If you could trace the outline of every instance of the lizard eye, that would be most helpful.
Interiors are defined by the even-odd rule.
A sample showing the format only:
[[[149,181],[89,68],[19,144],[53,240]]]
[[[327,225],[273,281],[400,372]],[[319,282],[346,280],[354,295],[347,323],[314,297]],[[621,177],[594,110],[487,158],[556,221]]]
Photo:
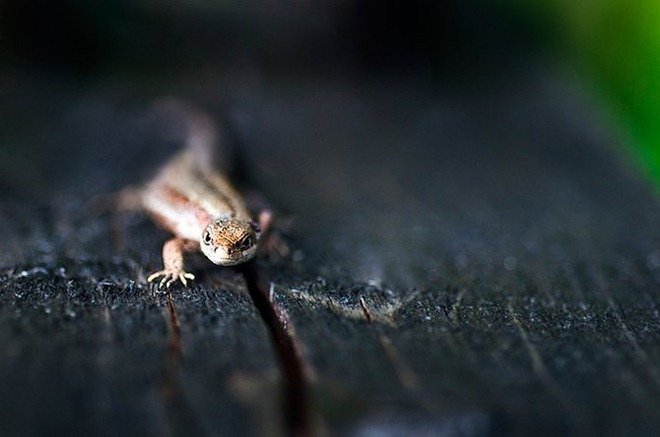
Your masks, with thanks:
[[[209,232],[207,231],[206,231],[203,236],[203,240],[205,244],[209,245],[211,242],[211,236]]]
[[[239,245],[239,250],[246,250],[250,249],[253,245],[253,239],[249,236],[245,238],[244,238]]]

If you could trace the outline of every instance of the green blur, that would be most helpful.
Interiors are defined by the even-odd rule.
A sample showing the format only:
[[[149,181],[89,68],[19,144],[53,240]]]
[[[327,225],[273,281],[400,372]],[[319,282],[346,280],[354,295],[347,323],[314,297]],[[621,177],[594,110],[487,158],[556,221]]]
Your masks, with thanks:
[[[660,4],[655,0],[498,0],[513,13],[535,27],[539,33],[573,54],[576,60],[590,75],[597,86],[612,103],[614,110],[626,127],[633,141],[633,154],[646,174],[660,188]]]

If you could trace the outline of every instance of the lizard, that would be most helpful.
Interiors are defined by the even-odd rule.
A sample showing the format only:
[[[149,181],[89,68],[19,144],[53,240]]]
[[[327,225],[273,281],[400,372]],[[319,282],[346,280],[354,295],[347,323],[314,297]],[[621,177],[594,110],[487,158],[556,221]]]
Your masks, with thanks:
[[[149,275],[146,280],[151,283],[160,279],[158,286],[168,288],[178,280],[185,286],[196,277],[184,269],[184,254],[200,250],[212,263],[222,266],[232,266],[249,261],[255,256],[261,238],[268,230],[272,222],[272,212],[267,209],[261,210],[257,222],[253,219],[245,200],[218,165],[218,161],[226,158],[221,155],[228,152],[222,143],[227,137],[208,114],[182,102],[170,99],[160,104],[176,111],[184,120],[186,133],[183,150],[177,153],[166,162],[151,180],[141,186],[131,186],[121,191],[117,200],[119,209],[141,210],[146,212],[156,224],[175,235],[164,243],[162,250],[163,268]]]

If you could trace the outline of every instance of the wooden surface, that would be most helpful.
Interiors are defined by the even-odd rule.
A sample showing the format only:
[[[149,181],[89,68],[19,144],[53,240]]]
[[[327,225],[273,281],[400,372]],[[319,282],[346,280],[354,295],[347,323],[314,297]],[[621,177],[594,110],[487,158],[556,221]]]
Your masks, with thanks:
[[[474,78],[431,81],[418,78],[330,80],[313,77],[258,81],[243,77],[169,83],[145,93],[147,84],[97,81],[83,84],[4,74],[1,104],[0,245],[0,424],[3,435],[65,434],[219,435],[309,432],[355,435],[555,435],[559,434],[650,435],[660,426],[660,204],[615,147],[619,142],[576,83],[532,62],[521,68],[506,67]],[[150,96],[174,92],[212,99],[230,97],[230,113],[256,183],[289,223],[288,240],[294,254],[287,260],[264,260],[244,271],[215,268],[201,258],[192,261],[197,279],[193,287],[160,294],[146,285],[144,275],[160,267],[160,247],[167,235],[139,215],[97,216],[84,207],[91,196],[116,190],[145,176],[144,172],[178,146],[164,122],[147,117]],[[248,292],[242,273],[256,282]],[[273,306],[263,298],[272,285]]]

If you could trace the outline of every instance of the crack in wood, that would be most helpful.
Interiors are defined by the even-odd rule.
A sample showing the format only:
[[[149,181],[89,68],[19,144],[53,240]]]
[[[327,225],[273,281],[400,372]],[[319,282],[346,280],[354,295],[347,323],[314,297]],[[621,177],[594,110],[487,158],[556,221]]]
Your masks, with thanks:
[[[650,358],[645,349],[641,347],[635,335],[624,319],[623,313],[619,305],[615,301],[610,291],[610,286],[602,271],[597,271],[592,268],[590,274],[594,282],[598,284],[599,289],[603,290],[603,296],[608,305],[611,309],[615,319],[620,326],[623,333],[626,339],[630,344],[635,352],[638,359],[642,364],[643,369],[654,383],[656,391],[660,386],[660,373],[652,359]]]
[[[338,299],[328,296],[320,296],[303,291],[295,290],[297,291],[283,290],[287,297],[326,308],[338,315],[349,319],[362,321],[365,317],[363,309],[356,307],[353,303],[349,304],[343,303]],[[369,313],[372,321],[377,324],[386,325],[393,328],[398,328],[395,314],[419,296],[420,290],[413,290],[404,297],[393,303],[387,302],[381,305],[380,308],[370,308]]]
[[[183,360],[181,331],[178,313],[173,303],[171,295],[168,293],[166,302],[167,310],[167,319],[169,331],[169,339],[164,378],[162,384],[162,392],[168,420],[171,428],[172,434],[176,436],[183,435],[207,435],[193,410],[186,399],[183,386],[181,382],[181,376]]]
[[[458,294],[454,303],[452,304],[451,309],[447,317],[452,324],[453,327],[456,328],[459,326],[458,313],[459,315],[459,309],[466,294],[467,290],[466,288],[461,288]]]
[[[294,337],[288,327],[291,323],[283,312],[271,298],[271,290],[266,269],[253,260],[237,268],[244,276],[249,293],[257,310],[270,333],[279,363],[283,382],[284,398],[283,408],[284,420],[287,434],[294,436],[307,436],[312,434],[307,393],[307,383],[304,363]]]
[[[551,374],[543,359],[541,354],[536,346],[530,339],[528,329],[516,314],[512,303],[508,302],[507,306],[510,317],[519,333],[530,359],[533,371],[536,375],[551,397],[555,398],[560,406],[565,412],[566,416],[570,418],[578,430],[582,430],[581,434],[585,433],[586,426],[584,417],[580,417],[578,413],[579,409],[576,405]]]
[[[171,294],[168,294],[167,300],[167,304],[169,319],[170,336],[169,345],[170,357],[174,358],[173,364],[175,364],[177,368],[180,366],[182,360],[181,343],[181,332],[178,314],[172,301]]]
[[[410,364],[400,353],[389,337],[382,330],[377,328],[371,313],[366,304],[364,298],[360,297],[359,303],[366,320],[374,330],[385,355],[393,367],[398,379],[406,391],[425,409],[431,413],[440,411],[440,406],[426,395],[423,390],[421,380]]]
[[[532,369],[539,379],[546,387],[551,394],[563,402],[565,398],[561,390],[548,370],[542,358],[540,353],[534,344],[530,339],[526,328],[516,314],[512,305],[509,301],[508,306],[508,311],[513,322],[518,331],[528,353],[532,365]]]

